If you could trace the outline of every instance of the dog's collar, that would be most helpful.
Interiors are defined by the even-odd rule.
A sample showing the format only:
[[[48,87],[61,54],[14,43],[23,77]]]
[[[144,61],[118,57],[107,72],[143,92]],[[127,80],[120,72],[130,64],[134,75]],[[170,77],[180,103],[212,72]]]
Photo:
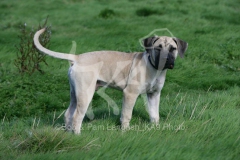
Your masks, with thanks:
[[[153,68],[155,68],[157,71],[158,69],[152,62],[150,58],[150,55],[148,55],[148,59]]]

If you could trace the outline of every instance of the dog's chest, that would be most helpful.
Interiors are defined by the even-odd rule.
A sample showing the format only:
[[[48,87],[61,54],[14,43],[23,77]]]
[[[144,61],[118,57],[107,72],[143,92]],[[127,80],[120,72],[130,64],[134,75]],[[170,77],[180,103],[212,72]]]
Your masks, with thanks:
[[[151,74],[148,74],[148,77],[147,75],[145,81],[142,81],[140,84],[142,85],[139,85],[141,89],[140,90],[141,93],[149,93],[160,92],[164,84],[165,78],[165,73],[167,72],[163,71],[165,72],[159,72]]]
[[[158,80],[156,78],[155,80],[149,83],[146,83],[145,85],[145,89],[146,93],[150,93],[159,92],[161,87],[160,86],[162,85],[160,85]]]

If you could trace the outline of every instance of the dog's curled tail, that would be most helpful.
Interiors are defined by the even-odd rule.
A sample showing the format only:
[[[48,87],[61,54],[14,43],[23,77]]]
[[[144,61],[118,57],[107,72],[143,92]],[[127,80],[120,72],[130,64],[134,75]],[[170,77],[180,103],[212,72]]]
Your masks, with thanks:
[[[47,29],[45,28],[44,28],[40,30],[35,33],[34,38],[34,43],[37,49],[44,53],[54,57],[57,58],[68,60],[73,62],[76,61],[77,56],[72,54],[69,54],[57,52],[52,51],[45,48],[41,45],[39,41],[39,36]]]

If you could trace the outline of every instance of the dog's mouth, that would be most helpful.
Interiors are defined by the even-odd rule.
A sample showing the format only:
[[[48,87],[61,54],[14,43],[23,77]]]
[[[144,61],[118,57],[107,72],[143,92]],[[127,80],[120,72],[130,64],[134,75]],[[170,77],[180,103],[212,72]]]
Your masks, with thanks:
[[[159,51],[158,54],[156,51],[152,53],[155,53],[153,54],[150,53],[150,55],[148,57],[150,63],[155,69],[160,70],[169,69],[173,69],[174,67],[174,63],[175,59],[173,55],[170,53],[162,53],[162,55]],[[152,56],[153,55],[155,56]]]
[[[168,56],[165,64],[164,69],[173,69],[174,67],[174,60],[175,60],[172,54],[168,54]]]

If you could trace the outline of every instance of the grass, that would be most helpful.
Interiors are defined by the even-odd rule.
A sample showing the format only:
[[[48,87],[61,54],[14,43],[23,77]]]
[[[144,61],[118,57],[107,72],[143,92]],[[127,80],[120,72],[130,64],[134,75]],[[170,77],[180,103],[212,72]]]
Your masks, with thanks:
[[[179,0],[169,2],[158,0],[154,1],[132,0],[115,1],[99,0],[82,1],[72,0],[67,1],[45,0],[39,2],[4,0],[0,2],[0,41],[1,45],[0,54],[0,159],[107,159],[240,159],[240,62],[239,50],[240,4],[237,0],[225,1],[208,0],[195,2]],[[177,59],[175,70],[168,71],[166,82],[161,95],[160,112],[161,120],[158,126],[151,126],[142,98],[138,99],[135,106],[131,123],[132,128],[126,132],[119,131],[119,121],[120,115],[114,115],[113,110],[104,99],[96,93],[93,98],[92,107],[94,114],[94,120],[84,119],[82,134],[78,136],[63,131],[63,114],[69,104],[69,88],[67,74],[69,64],[65,61],[47,57],[48,66],[41,66],[45,74],[35,72],[32,76],[26,75],[21,76],[14,64],[17,52],[14,46],[18,44],[19,25],[26,23],[29,28],[38,26],[39,22],[43,23],[49,14],[49,23],[52,28],[52,35],[49,49],[61,52],[70,52],[72,41],[77,41],[77,53],[99,50],[115,50],[127,52],[143,51],[138,41],[155,29],[168,28],[175,36],[188,42],[189,46],[184,59]],[[112,89],[107,89],[106,92],[121,109],[122,93]],[[170,35],[166,32],[157,32],[158,35]]]

